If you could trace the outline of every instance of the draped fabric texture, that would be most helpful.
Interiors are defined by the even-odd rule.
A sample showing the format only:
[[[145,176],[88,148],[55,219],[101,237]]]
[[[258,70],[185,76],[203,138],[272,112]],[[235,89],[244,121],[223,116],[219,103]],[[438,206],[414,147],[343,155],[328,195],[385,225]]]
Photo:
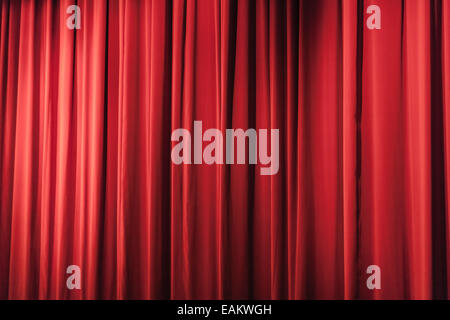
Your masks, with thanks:
[[[450,298],[450,0],[307,0],[301,1],[229,0],[64,0],[58,1],[0,0],[0,299],[423,299]],[[173,129],[183,128],[193,132],[194,120],[202,121],[203,129],[279,129],[279,171],[275,175],[260,175],[261,164],[175,164],[171,159]],[[66,284],[70,264],[80,267],[81,288],[71,290]],[[381,288],[372,290],[367,286],[368,266],[379,265]],[[381,29],[369,29],[367,8],[372,5],[380,6]],[[67,8],[73,4],[80,8],[80,29],[69,29]]]

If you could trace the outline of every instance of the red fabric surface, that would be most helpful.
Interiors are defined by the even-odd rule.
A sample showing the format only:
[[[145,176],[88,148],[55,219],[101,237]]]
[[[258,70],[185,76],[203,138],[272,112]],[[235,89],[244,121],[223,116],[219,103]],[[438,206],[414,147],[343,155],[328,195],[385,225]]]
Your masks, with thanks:
[[[450,153],[450,0],[403,0],[227,1],[211,0],[135,1],[77,0],[81,10],[81,30],[68,30],[66,8],[76,1],[2,1],[0,12],[0,299],[123,299],[314,298],[413,299],[446,298],[450,296]],[[260,165],[176,165],[171,162],[171,132],[179,127],[193,130],[193,120],[201,120],[204,128],[280,129],[280,167],[277,175],[260,176]],[[81,267],[81,290],[66,289],[66,267],[75,264]],[[381,30],[368,30],[366,8],[373,3],[381,7]],[[368,265],[381,267],[381,290],[369,290],[366,286]]]

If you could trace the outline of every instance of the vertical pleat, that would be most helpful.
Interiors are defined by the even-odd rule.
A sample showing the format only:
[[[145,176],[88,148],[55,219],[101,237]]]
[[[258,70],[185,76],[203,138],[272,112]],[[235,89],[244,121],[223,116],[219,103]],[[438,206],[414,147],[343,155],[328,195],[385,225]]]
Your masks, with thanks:
[[[342,151],[341,155],[342,167],[343,227],[343,235],[344,295],[345,299],[351,299],[357,297],[357,279],[358,267],[357,262],[358,254],[357,250],[358,234],[358,186],[359,175],[357,171],[357,164],[358,160],[357,155],[357,121],[358,99],[359,96],[358,91],[359,76],[358,69],[361,63],[361,57],[362,49],[358,45],[362,41],[359,41],[358,34],[362,31],[362,27],[357,22],[363,20],[357,16],[360,14],[358,2],[341,1],[342,21]]]
[[[32,38],[34,23],[36,18],[34,14],[35,6],[33,2],[21,3],[21,22],[19,38],[19,57],[18,76],[16,126],[14,173],[12,195],[11,238],[10,248],[9,299],[26,299],[35,295],[35,282],[34,253],[31,249],[31,244],[33,240],[35,222],[33,213],[36,207],[36,197],[33,190],[36,183],[36,162],[32,160],[37,156],[36,135],[33,135],[33,130],[39,130],[34,106],[36,102],[35,97],[39,91],[39,87],[34,86],[36,71],[34,67],[35,62],[34,50],[39,51],[39,47],[35,48],[36,44]]]
[[[17,40],[17,35],[20,31],[20,16],[21,7],[19,2],[10,2],[3,1],[1,6],[2,10],[1,37],[1,91],[1,144],[1,198],[0,235],[2,244],[0,247],[0,277],[1,281],[0,296],[3,299],[8,298],[10,282],[10,260],[12,209],[12,203],[13,199],[12,192],[14,184],[16,115],[17,111],[16,107],[17,103],[19,53],[19,43]]]
[[[195,279],[192,278],[194,261],[191,253],[194,252],[193,243],[194,226],[193,224],[194,200],[192,200],[195,193],[192,189],[194,177],[192,175],[193,167],[184,165],[182,167],[182,178],[181,183],[182,187],[181,212],[181,242],[182,246],[181,250],[182,260],[181,265],[182,271],[179,280],[175,276],[174,281],[182,281],[184,290],[180,292],[185,299],[192,299],[194,296],[194,285]],[[195,119],[194,111],[195,99],[194,92],[195,70],[194,65],[195,51],[196,1],[186,1],[185,8],[185,33],[183,61],[183,92],[181,110],[181,128],[186,128],[193,134],[193,122]],[[191,148],[191,156],[193,153]]]
[[[270,231],[271,225],[270,221],[271,217],[271,199],[270,195],[271,185],[270,176],[261,176],[260,171],[263,166],[259,164],[255,166],[254,201],[252,226],[254,231],[252,240],[253,252],[252,258],[253,268],[251,273],[252,287],[252,298],[259,299],[270,297],[272,284],[271,277],[272,272],[271,263],[271,242]],[[254,51],[255,57],[255,102],[256,106],[255,125],[257,130],[270,128],[270,118],[269,69],[269,2],[264,0],[257,0],[254,7],[255,13],[255,38],[254,43],[255,47]]]
[[[125,118],[125,107],[124,103],[125,97],[125,85],[127,80],[125,70],[126,48],[125,44],[126,40],[125,36],[126,28],[126,18],[127,2],[120,1],[118,5],[118,23],[119,41],[118,68],[119,66],[118,91],[117,120],[118,130],[117,139],[118,149],[117,157],[118,161],[117,168],[117,203],[116,236],[117,237],[116,244],[117,251],[116,256],[116,295],[117,299],[122,299],[126,298],[126,274],[125,245],[124,199],[124,182],[125,178],[124,159],[125,152],[124,147],[126,125]]]
[[[186,269],[184,268],[185,254],[183,244],[183,227],[184,223],[183,216],[183,166],[178,166],[172,163],[171,168],[170,186],[171,212],[170,216],[171,222],[170,236],[171,250],[170,249],[171,265],[170,269],[171,287],[170,298],[175,299],[182,297],[186,291]],[[184,67],[183,60],[185,44],[186,16],[185,0],[173,1],[172,48],[172,58],[171,65],[172,69],[171,94],[171,131],[182,127],[182,119],[183,113],[181,107],[184,95],[183,74]]]
[[[341,11],[338,1],[303,2],[302,23],[303,72],[304,77],[302,90],[303,96],[302,121],[298,126],[302,132],[302,160],[300,168],[302,177],[301,207],[303,212],[301,230],[305,248],[303,253],[305,258],[301,260],[306,277],[305,286],[305,298],[342,298],[344,294],[343,286],[342,231],[342,194],[341,190],[342,176],[340,172],[340,150],[342,130],[340,115],[342,108],[341,69],[340,67],[342,56],[340,17]],[[309,274],[321,274],[321,277],[310,277]],[[281,152],[282,157],[286,154]]]
[[[103,233],[102,238],[104,242],[103,250],[101,258],[102,264],[100,278],[102,293],[100,297],[106,299],[111,299],[118,298],[121,288],[119,280],[119,273],[122,270],[119,262],[119,253],[121,241],[118,224],[119,220],[119,200],[118,195],[119,189],[118,185],[119,159],[119,95],[120,82],[119,80],[120,70],[120,54],[119,11],[119,0],[107,1],[108,14],[107,17],[107,47],[105,68],[107,68],[106,79],[106,108],[104,109],[106,130],[105,137],[105,151],[104,160],[105,164],[104,207],[104,215],[102,227]],[[117,35],[114,37],[109,35]]]
[[[57,79],[52,74],[52,52],[56,41],[51,37],[47,35],[51,28],[53,15],[56,9],[51,2],[48,1],[43,4],[43,14],[42,47],[40,58],[40,63],[42,70],[40,74],[40,82],[42,86],[40,93],[40,101],[39,112],[40,123],[39,160],[38,205],[37,212],[40,219],[39,224],[39,241],[40,245],[39,260],[39,299],[44,299],[48,298],[49,288],[49,276],[48,272],[50,265],[50,255],[49,248],[51,241],[51,218],[50,214],[54,211],[52,192],[54,191],[54,156],[55,152],[54,143],[55,130],[54,122],[55,92],[53,88]]]
[[[296,199],[296,213],[295,262],[295,286],[294,299],[305,299],[307,296],[307,287],[306,283],[307,279],[306,266],[306,250],[307,246],[306,235],[304,231],[306,213],[304,197],[306,193],[306,185],[304,182],[306,172],[302,169],[306,158],[304,151],[306,146],[304,142],[305,132],[303,125],[304,121],[304,64],[303,66],[304,52],[303,36],[304,30],[303,20],[304,14],[304,0],[299,2],[298,15],[299,19],[298,26],[298,72],[297,115],[296,121],[297,129],[296,135],[297,141],[296,150],[297,154],[296,169],[296,187],[297,191],[295,195]]]
[[[410,294],[412,299],[432,299],[432,268],[431,225],[431,132],[430,109],[431,111],[430,73],[430,1],[405,1],[405,14],[404,18],[403,77],[404,84],[403,88],[406,123],[406,157],[405,162],[407,183],[405,187],[408,193],[406,207],[407,216],[406,221],[407,225],[408,261],[410,284]]]
[[[66,289],[66,267],[71,264],[70,257],[72,253],[73,245],[72,239],[73,233],[72,226],[74,222],[74,193],[72,188],[75,184],[75,173],[73,169],[76,164],[76,136],[73,129],[76,128],[76,114],[74,113],[73,102],[74,97],[73,88],[74,48],[74,32],[66,28],[61,28],[59,35],[59,50],[58,87],[56,130],[56,140],[55,207],[53,230],[51,281],[50,298],[55,299],[67,298],[68,292]],[[70,5],[68,1],[62,1],[59,8],[58,16],[62,17],[66,17],[66,8]],[[60,18],[60,25],[64,25],[64,20]]]
[[[286,104],[285,123],[287,124],[286,133],[286,182],[287,224],[287,274],[288,298],[292,299],[295,298],[296,286],[295,278],[296,266],[295,257],[296,251],[296,235],[297,217],[298,215],[296,206],[297,190],[297,125],[298,111],[297,107],[298,103],[298,79],[300,76],[298,73],[299,56],[298,49],[298,16],[299,10],[297,1],[287,1],[285,9],[286,11],[286,31],[285,46],[286,56],[285,61]]]
[[[359,272],[363,281],[359,281],[359,296],[366,298],[378,298],[391,299],[404,294],[403,262],[405,255],[403,243],[405,235],[403,228],[398,228],[405,220],[405,203],[408,195],[405,182],[408,176],[404,171],[405,161],[414,158],[413,154],[406,156],[405,141],[405,115],[408,111],[408,107],[404,105],[402,91],[404,87],[402,76],[404,42],[402,38],[403,24],[402,1],[388,1],[378,2],[381,12],[381,29],[368,29],[367,22],[372,13],[367,13],[366,9],[371,3],[364,1],[359,13],[363,15],[362,26],[362,43],[361,96],[361,103],[359,107],[360,127],[359,153],[360,157],[359,199],[360,203],[358,219],[359,236],[358,240]],[[382,274],[382,287],[387,290],[369,290],[365,280],[371,275],[366,273],[370,265],[379,266]]]
[[[101,239],[99,239],[101,214],[103,206],[102,192],[104,175],[103,151],[104,127],[105,69],[106,19],[106,1],[88,1],[78,3],[84,9],[83,26],[76,34],[75,82],[77,122],[77,154],[75,202],[74,246],[73,264],[80,266],[86,276],[82,278],[82,286],[86,288],[79,297],[91,299],[99,295],[97,285]]]

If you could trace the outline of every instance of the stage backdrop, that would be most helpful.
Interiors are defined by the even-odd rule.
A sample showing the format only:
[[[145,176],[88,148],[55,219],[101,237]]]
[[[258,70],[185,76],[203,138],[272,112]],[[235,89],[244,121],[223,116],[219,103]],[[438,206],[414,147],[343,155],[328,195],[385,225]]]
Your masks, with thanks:
[[[0,0],[0,299],[102,299],[337,298],[449,298],[450,292],[450,0],[364,0],[256,1],[64,0],[60,1]],[[193,132],[194,120],[202,121],[203,128],[279,129],[279,172],[274,175],[260,175],[261,165],[176,165],[171,160],[171,131],[182,127]],[[370,289],[366,282],[371,264],[380,267],[381,288]],[[81,289],[67,287],[70,265],[79,266]],[[79,24],[70,24],[70,5],[77,5]],[[370,5],[378,5],[380,21],[374,21],[367,11]]]

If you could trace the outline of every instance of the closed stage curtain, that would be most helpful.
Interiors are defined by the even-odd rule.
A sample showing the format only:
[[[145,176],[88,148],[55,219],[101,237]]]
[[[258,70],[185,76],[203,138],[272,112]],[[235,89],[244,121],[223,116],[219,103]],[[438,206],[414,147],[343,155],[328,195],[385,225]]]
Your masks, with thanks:
[[[58,1],[0,0],[0,299],[421,299],[450,298],[450,0],[308,0],[300,1],[228,0],[64,0]],[[194,133],[194,121],[202,121],[203,129],[279,129],[279,171],[274,175],[260,175],[261,164],[176,164],[171,161],[171,133],[180,127]],[[81,289],[69,289],[67,267],[80,266]],[[381,288],[371,289],[367,286],[368,266],[379,266]],[[380,29],[368,28],[368,6],[380,6]],[[80,28],[68,28],[68,6],[79,6]]]

